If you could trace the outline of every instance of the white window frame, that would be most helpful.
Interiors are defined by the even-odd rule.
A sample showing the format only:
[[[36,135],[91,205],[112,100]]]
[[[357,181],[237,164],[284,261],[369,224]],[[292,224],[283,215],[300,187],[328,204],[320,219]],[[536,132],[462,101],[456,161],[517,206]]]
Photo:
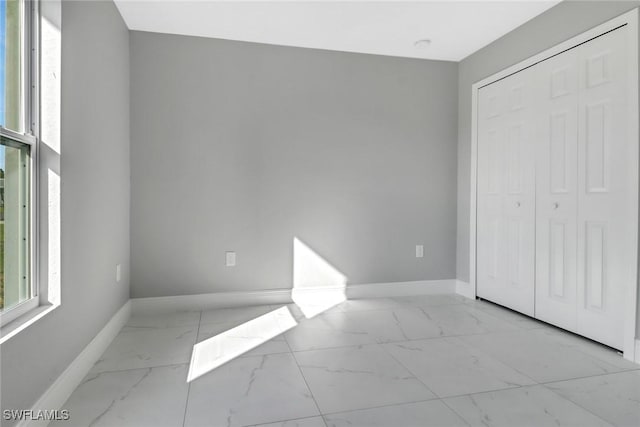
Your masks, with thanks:
[[[39,278],[38,270],[39,260],[39,223],[38,219],[39,181],[38,163],[39,133],[39,9],[39,0],[24,0],[22,53],[23,59],[21,90],[21,107],[23,111],[22,124],[24,128],[24,134],[0,126],[0,134],[4,137],[30,146],[29,213],[29,227],[28,231],[29,241],[29,285],[31,289],[30,298],[15,305],[0,313],[0,328],[35,309],[40,305]]]

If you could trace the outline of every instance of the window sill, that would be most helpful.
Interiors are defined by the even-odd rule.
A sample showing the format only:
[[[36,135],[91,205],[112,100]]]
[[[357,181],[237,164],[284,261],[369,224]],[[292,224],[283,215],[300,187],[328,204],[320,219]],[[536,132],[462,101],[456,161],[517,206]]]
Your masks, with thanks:
[[[0,345],[6,342],[28,327],[54,310],[59,305],[45,304],[36,307],[10,322],[0,328]]]

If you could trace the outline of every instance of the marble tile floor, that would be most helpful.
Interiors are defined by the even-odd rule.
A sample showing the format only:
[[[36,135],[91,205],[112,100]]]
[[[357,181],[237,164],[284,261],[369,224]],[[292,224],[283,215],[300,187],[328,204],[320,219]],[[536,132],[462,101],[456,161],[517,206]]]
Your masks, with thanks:
[[[203,426],[297,426],[305,427],[362,426],[418,427],[469,426],[541,427],[546,426],[640,426],[640,366],[623,360],[615,351],[487,302],[470,300],[452,294],[346,301],[308,320],[296,305],[262,306],[133,316],[63,407],[71,412],[71,420],[50,425],[54,426],[198,427]],[[232,359],[187,382],[194,345],[211,344],[205,355],[214,361]],[[290,320],[282,329],[283,310]]]

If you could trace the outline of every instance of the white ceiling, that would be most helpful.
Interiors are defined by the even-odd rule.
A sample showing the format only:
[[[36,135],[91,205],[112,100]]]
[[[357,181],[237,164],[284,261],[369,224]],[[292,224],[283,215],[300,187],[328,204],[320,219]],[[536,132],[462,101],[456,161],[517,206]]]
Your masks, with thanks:
[[[558,3],[560,0],[446,1],[328,1],[230,1],[138,0],[115,0],[128,27],[133,30],[198,36],[279,45],[416,58],[457,61],[462,59]],[[413,44],[419,39],[431,39],[429,47],[417,47]]]

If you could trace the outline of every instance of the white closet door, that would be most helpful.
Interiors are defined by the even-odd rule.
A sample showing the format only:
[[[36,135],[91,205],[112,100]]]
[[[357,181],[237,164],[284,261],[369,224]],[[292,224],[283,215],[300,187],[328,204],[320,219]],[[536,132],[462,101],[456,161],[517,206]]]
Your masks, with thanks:
[[[535,187],[534,144],[534,74],[530,68],[481,89],[479,93],[478,188],[477,290],[479,296],[529,315],[534,313]]]
[[[578,302],[577,307],[577,332],[598,341],[619,349],[623,347],[623,334],[625,298],[625,290],[636,282],[630,273],[635,259],[631,256],[637,252],[630,244],[634,241],[628,236],[630,221],[637,220],[630,217],[627,196],[634,191],[630,176],[626,118],[628,114],[626,96],[625,31],[616,30],[579,47],[579,85],[580,91],[578,125],[578,208],[577,231],[578,252],[577,265]]]
[[[478,127],[477,225],[477,295],[499,303],[504,303],[500,292],[503,286],[504,276],[504,224],[503,212],[504,194],[504,131],[503,127],[505,104],[504,85],[501,81],[479,89],[478,110],[479,114]]]
[[[536,296],[535,317],[569,330],[576,331],[576,308],[577,304],[576,281],[577,224],[578,112],[578,49],[573,49],[536,65],[538,91],[538,105],[535,119],[538,124],[536,168]]]

